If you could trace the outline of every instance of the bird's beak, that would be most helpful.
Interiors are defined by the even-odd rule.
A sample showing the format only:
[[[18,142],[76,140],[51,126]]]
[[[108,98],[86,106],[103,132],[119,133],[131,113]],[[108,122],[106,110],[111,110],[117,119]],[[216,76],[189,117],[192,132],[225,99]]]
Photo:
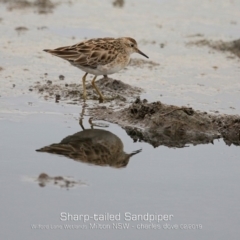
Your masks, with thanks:
[[[136,48],[137,53],[141,54],[142,55],[147,58],[149,58],[149,57],[138,49]]]

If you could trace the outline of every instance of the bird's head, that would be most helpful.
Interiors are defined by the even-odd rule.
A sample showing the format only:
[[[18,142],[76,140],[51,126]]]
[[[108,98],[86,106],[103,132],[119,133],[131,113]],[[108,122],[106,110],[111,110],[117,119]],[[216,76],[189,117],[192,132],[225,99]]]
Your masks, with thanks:
[[[137,44],[136,40],[132,38],[128,37],[122,37],[124,38],[120,38],[120,40],[123,44],[127,53],[130,54],[134,53],[138,53],[142,55],[147,58],[149,58],[149,57],[139,50]]]

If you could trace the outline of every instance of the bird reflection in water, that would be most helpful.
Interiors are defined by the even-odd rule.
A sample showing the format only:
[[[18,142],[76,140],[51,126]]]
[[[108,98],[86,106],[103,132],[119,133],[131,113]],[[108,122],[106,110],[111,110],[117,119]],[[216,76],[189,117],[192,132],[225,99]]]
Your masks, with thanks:
[[[82,122],[82,118],[81,117],[79,123],[83,130],[72,135],[66,137],[59,143],[53,144],[42,148],[35,151],[41,152],[45,152],[62,155],[78,161],[101,166],[108,166],[117,168],[121,168],[126,167],[129,161],[130,157],[142,151],[141,149],[133,152],[129,154],[125,153],[123,149],[123,144],[120,138],[115,135],[109,131],[101,129],[93,129],[93,125],[91,119],[90,120],[91,129],[84,129]]]

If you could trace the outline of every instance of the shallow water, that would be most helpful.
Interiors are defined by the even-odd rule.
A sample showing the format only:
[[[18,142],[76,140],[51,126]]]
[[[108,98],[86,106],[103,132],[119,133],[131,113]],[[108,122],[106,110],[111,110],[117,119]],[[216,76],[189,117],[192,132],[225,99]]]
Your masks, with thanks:
[[[51,154],[34,152],[39,148],[59,141],[66,136],[77,132],[81,130],[78,123],[79,107],[63,107],[57,104],[39,103],[36,99],[32,99],[32,106],[27,104],[24,99],[18,99],[20,111],[29,113],[20,117],[17,113],[6,113],[1,122],[1,170],[0,179],[2,184],[1,193],[2,197],[1,212],[1,232],[2,238],[16,239],[20,235],[27,239],[41,239],[47,237],[54,239],[76,238],[80,236],[90,239],[100,236],[107,239],[122,239],[127,237],[133,239],[144,239],[150,234],[153,239],[162,236],[172,239],[177,237],[181,239],[201,238],[208,239],[216,238],[221,239],[229,237],[234,240],[239,233],[238,225],[239,213],[239,160],[240,148],[235,146],[226,146],[223,141],[214,141],[214,144],[193,146],[179,149],[174,149],[163,147],[154,148],[146,143],[134,143],[121,128],[113,124],[107,129],[122,139],[126,153],[142,148],[142,152],[132,157],[126,168],[119,169],[108,167],[102,167],[74,161],[65,157]],[[43,188],[39,186],[36,180],[40,173],[46,173],[51,176],[69,176],[78,181],[82,181],[86,184],[68,189],[52,185],[48,185]],[[72,214],[91,216],[95,214],[120,214],[120,221],[60,221],[61,212]],[[124,214],[129,212],[132,214],[173,215],[172,221],[124,221]],[[129,223],[129,229],[120,230],[113,229],[113,223]],[[89,229],[65,230],[48,230],[43,228],[66,228],[67,225],[75,225],[75,228],[87,228]],[[112,229],[91,229],[90,223],[103,224]],[[191,224],[196,227],[203,227],[198,230],[183,230],[181,224]],[[143,227],[159,225],[162,229],[139,229],[139,223]],[[68,114],[58,114],[62,109],[68,110]],[[88,126],[87,117],[84,118],[84,127]],[[174,230],[167,230],[166,227],[180,227]],[[36,112],[40,109],[46,109],[45,113]],[[39,229],[32,229],[34,225]]]
[[[5,3],[0,5],[1,51],[0,66],[4,69],[0,71],[0,134],[1,159],[0,163],[1,201],[0,233],[1,239],[16,239],[20,236],[25,239],[73,239],[78,238],[125,239],[155,239],[161,237],[168,239],[238,239],[240,232],[238,225],[240,215],[239,160],[240,148],[236,146],[228,146],[221,140],[208,145],[191,146],[179,149],[168,148],[163,146],[156,148],[142,142],[133,143],[125,131],[112,123],[107,129],[122,139],[126,153],[142,148],[142,152],[132,157],[126,168],[119,169],[89,165],[56,155],[34,152],[38,148],[60,141],[65,137],[81,130],[78,122],[82,103],[76,106],[46,101],[28,90],[35,82],[45,80],[44,73],[48,73],[47,78],[58,84],[60,73],[65,76],[64,83],[78,82],[82,75],[81,71],[70,66],[66,62],[43,53],[41,49],[73,44],[87,37],[118,36],[132,36],[138,40],[140,49],[149,56],[152,61],[161,64],[151,70],[147,67],[139,68],[128,67],[125,71],[114,74],[114,78],[144,88],[145,92],[142,97],[146,97],[150,101],[161,101],[168,104],[189,105],[196,109],[234,114],[240,114],[239,94],[240,88],[238,78],[240,70],[238,59],[227,59],[228,54],[214,52],[208,48],[188,47],[184,44],[193,39],[187,36],[200,33],[208,39],[229,41],[240,37],[239,24],[239,3],[235,1],[151,1],[125,1],[124,8],[113,8],[111,1],[93,1],[91,6],[87,0],[61,4],[54,9],[52,14],[36,14],[33,9],[26,9],[7,11]],[[36,180],[40,173],[45,173],[52,177],[57,176],[71,177],[86,184],[67,189],[51,184],[41,188]],[[60,221],[61,212],[90,216],[94,214],[120,214],[120,221]],[[173,215],[172,220],[166,221],[125,221],[123,215],[128,212],[134,214]],[[90,224],[97,223],[109,225],[111,229],[90,229]],[[113,229],[113,223],[129,223],[129,229]],[[14,29],[23,25],[29,29],[21,34]],[[78,229],[66,230],[66,225],[74,225],[88,229]],[[184,223],[194,227],[203,229],[186,230]],[[84,117],[84,126],[88,127],[88,116]],[[139,229],[156,226],[162,229]],[[165,43],[164,48],[159,47],[161,43]],[[48,28],[39,29],[44,26]]]

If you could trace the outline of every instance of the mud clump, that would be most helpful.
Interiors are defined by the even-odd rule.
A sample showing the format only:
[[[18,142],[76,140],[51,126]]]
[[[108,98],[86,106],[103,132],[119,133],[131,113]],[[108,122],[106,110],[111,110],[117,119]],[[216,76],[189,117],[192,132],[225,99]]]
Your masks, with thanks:
[[[59,80],[64,80],[65,78],[65,76],[61,75],[59,75]]]
[[[83,87],[82,89],[82,84],[68,83],[70,84],[57,84],[50,80],[45,80],[45,83],[43,84],[39,82],[34,86],[30,87],[42,95],[44,95],[44,99],[54,99],[57,95],[59,100],[64,101],[70,104],[77,104],[82,97]],[[121,81],[110,78],[102,78],[95,82],[97,86],[104,96],[108,99],[113,100],[116,102],[130,102],[144,91],[140,88],[136,87],[126,84]],[[90,100],[97,100],[99,97],[95,91],[92,85],[90,83],[86,85],[87,99]]]
[[[123,99],[134,95],[139,95],[142,91],[142,89],[137,87],[134,87],[128,84],[124,83],[120,80],[118,80],[110,78],[102,78],[96,82],[99,89],[102,89],[100,90],[107,93],[105,94],[109,94],[112,96],[117,96]],[[88,84],[87,89],[91,89],[92,87],[93,86],[89,85]]]
[[[124,5],[124,0],[114,0],[112,3],[114,7],[117,7],[122,8]]]
[[[7,7],[7,8],[9,11],[23,9],[31,8],[36,9],[39,14],[53,13],[52,12],[52,10],[59,4],[57,3],[53,3],[52,1],[48,0],[37,0],[33,1],[21,0],[0,0],[0,3],[4,3],[8,4]]]
[[[57,177],[51,177],[47,174],[46,173],[42,173],[38,176],[37,181],[40,187],[45,187],[47,185],[53,185],[58,186],[62,188],[66,188],[68,190],[70,188],[72,188],[77,185],[85,185],[84,183],[80,181],[76,181],[72,179],[69,177],[55,176]]]
[[[230,146],[232,144],[239,146],[240,144],[240,116],[234,115],[236,116],[228,115],[217,115],[213,120],[215,126],[218,131],[220,132],[223,139],[226,144]]]
[[[192,145],[212,143],[214,139],[223,138],[227,145],[231,144],[240,145],[240,116],[218,115],[209,114],[205,112],[196,111],[191,108],[185,107],[179,107],[171,105],[167,105],[160,102],[147,103],[147,100],[140,100],[138,97],[135,102],[130,105],[129,107],[119,111],[109,113],[109,111],[105,111],[101,109],[94,108],[89,111],[97,120],[104,120],[116,123],[123,127],[127,131],[128,135],[132,137],[134,141],[145,141],[156,147],[163,145],[170,147],[184,147],[188,144],[194,144]]]
[[[15,29],[19,34],[25,32],[29,30],[29,29],[23,26],[18,26],[20,27],[16,27]]]
[[[235,55],[240,58],[240,39],[239,39],[232,41],[226,42],[219,40],[221,41],[214,41],[203,39],[201,40],[193,41],[188,43],[187,45],[205,46],[207,46],[215,50],[223,52],[229,52]]]

